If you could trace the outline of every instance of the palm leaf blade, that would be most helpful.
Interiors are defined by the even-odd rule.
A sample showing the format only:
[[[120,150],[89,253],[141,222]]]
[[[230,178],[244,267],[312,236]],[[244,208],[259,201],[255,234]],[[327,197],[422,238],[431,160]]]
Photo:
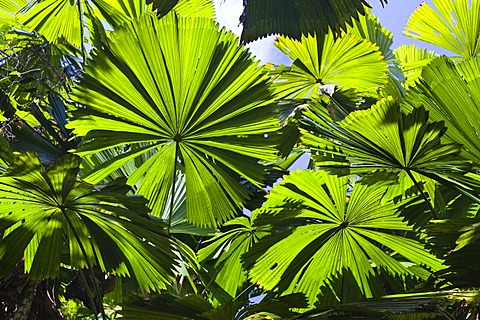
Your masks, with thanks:
[[[109,48],[98,52],[87,68],[87,74],[72,95],[75,100],[93,110],[94,118],[79,109],[70,125],[79,134],[88,137],[78,152],[84,156],[122,143],[135,144],[146,143],[151,145],[155,160],[150,161],[131,174],[128,182],[133,185],[139,181],[138,193],[145,195],[150,201],[154,215],[163,213],[175,170],[184,162],[187,188],[187,219],[199,226],[213,226],[231,216],[247,198],[247,191],[231,178],[236,175],[243,176],[256,185],[261,185],[263,170],[258,160],[272,160],[275,153],[272,139],[264,136],[277,130],[278,120],[274,118],[273,97],[268,89],[266,78],[256,66],[231,33],[221,32],[212,20],[197,18],[182,18],[170,13],[159,20],[149,15],[139,18],[113,34]],[[95,180],[118,168],[132,158],[134,154],[130,157],[119,156],[90,174]],[[101,134],[109,131],[112,138],[110,147],[107,139],[102,139]],[[236,165],[237,155],[244,159],[243,163]],[[135,155],[141,156],[141,149],[135,149]],[[137,44],[127,50],[131,43]],[[143,174],[148,173],[142,181]]]

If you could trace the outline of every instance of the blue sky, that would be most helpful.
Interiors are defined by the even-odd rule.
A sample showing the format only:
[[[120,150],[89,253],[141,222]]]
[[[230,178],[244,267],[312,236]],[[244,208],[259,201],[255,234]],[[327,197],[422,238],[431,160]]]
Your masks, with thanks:
[[[402,34],[404,25],[405,25],[410,15],[423,1],[419,0],[390,0],[388,4],[383,7],[378,0],[369,0],[373,8],[373,13],[377,15],[383,25],[393,33],[394,37],[394,47],[404,44],[416,44],[421,47],[441,53],[446,53],[446,52],[427,44],[407,37]],[[242,0],[214,0],[216,7],[217,20],[223,25],[238,34],[242,31],[238,24],[238,18],[242,10]],[[248,45],[253,53],[263,62],[284,63],[288,64],[289,60],[273,46],[273,36]],[[432,5],[432,0],[425,0],[428,4]]]

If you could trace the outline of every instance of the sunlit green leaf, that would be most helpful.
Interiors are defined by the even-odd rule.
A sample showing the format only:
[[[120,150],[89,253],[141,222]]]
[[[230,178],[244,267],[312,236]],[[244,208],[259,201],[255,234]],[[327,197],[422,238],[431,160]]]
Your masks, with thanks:
[[[400,107],[391,97],[380,101],[369,110],[355,111],[339,123],[334,123],[323,115],[311,111],[306,114],[306,129],[302,129],[303,136],[302,141],[313,150],[313,157],[318,165],[338,173],[365,173],[380,169],[394,172],[405,171],[409,176],[412,171],[454,188],[474,199],[478,198],[479,183],[464,174],[471,169],[472,163],[457,157],[463,149],[461,145],[454,143],[443,144],[441,140],[446,130],[443,122],[428,122],[429,113],[421,107],[413,109],[409,114],[404,114],[400,111]]]
[[[156,153],[129,177],[129,183],[134,184],[145,174],[138,191],[149,199],[154,214],[163,213],[176,168],[180,162],[185,167],[187,219],[195,224],[203,226],[214,226],[219,221],[224,221],[240,208],[249,194],[234,178],[235,174],[241,176],[257,186],[261,185],[263,169],[257,160],[275,160],[274,142],[269,135],[278,129],[272,104],[273,99],[264,75],[232,34],[218,31],[218,27],[212,20],[181,18],[169,14],[160,20],[146,15],[113,34],[109,47],[97,52],[86,68],[86,74],[71,96],[88,108],[76,111],[70,126],[79,135],[86,135],[83,146],[78,150],[79,154],[86,155],[117,146],[143,144],[143,149],[134,149],[96,168],[87,180],[99,181],[114,170],[143,153],[151,150]]]
[[[27,0],[0,0],[0,24],[14,24],[15,22],[15,13],[21,9],[21,8],[27,4]]]
[[[88,41],[105,33],[104,26],[100,21],[104,21],[109,24],[110,28],[117,29],[125,23],[147,13],[152,13],[152,9],[158,9],[161,16],[173,11],[181,16],[214,18],[214,11],[213,2],[209,0],[197,0],[163,1],[129,0],[94,0],[90,2],[84,1],[58,0],[35,0],[24,6],[18,15],[19,21],[30,31],[35,31],[46,38],[49,42],[58,43],[64,41],[78,48],[82,48],[83,44]],[[13,9],[11,4],[6,10]],[[96,39],[98,45],[100,39]],[[149,2],[153,7],[148,6]]]
[[[73,155],[66,155],[45,170],[34,153],[27,153],[17,157],[5,173],[0,176],[0,231],[4,233],[0,241],[0,277],[7,277],[23,255],[25,255],[25,271],[33,279],[51,278],[59,275],[60,263],[67,264],[74,268],[90,268],[97,265],[105,272],[110,272],[117,275],[135,277],[142,290],[156,290],[164,288],[173,278],[172,268],[174,264],[173,242],[165,236],[162,225],[148,219],[148,209],[145,205],[145,200],[140,197],[127,196],[128,186],[115,182],[105,186],[96,186],[76,180],[80,159]],[[61,261],[61,249],[67,247],[69,252],[69,261]]]
[[[480,93],[478,89],[480,82],[480,58],[466,60],[458,64],[454,64],[445,57],[439,57],[431,62],[422,72],[422,80],[418,82],[417,86],[411,88],[408,93],[403,107],[409,110],[421,106],[429,111],[431,121],[443,121],[448,129],[445,134],[444,140],[463,144],[462,155],[468,159],[478,162],[480,158],[480,138],[479,134],[480,112]]]
[[[348,195],[348,177],[339,178],[322,171],[297,171],[285,177],[285,181],[274,187],[258,218],[260,224],[263,218],[279,231],[261,240],[244,256],[245,264],[253,281],[268,290],[278,290],[285,293],[301,292],[305,293],[312,307],[317,300],[318,295],[330,285],[338,300],[345,302],[385,294],[377,274],[385,273],[401,277],[405,282],[405,277],[424,277],[426,273],[407,268],[399,261],[406,259],[417,265],[421,265],[432,271],[442,269],[441,262],[427,251],[422,244],[413,238],[407,238],[397,235],[398,231],[405,232],[415,235],[414,230],[399,216],[395,205],[391,202],[382,201],[387,186],[380,184],[371,185],[355,184],[352,193]],[[390,254],[385,249],[404,257],[399,260],[397,255]],[[333,281],[338,276],[339,282]]]
[[[223,227],[234,227],[233,229],[219,234],[208,241],[208,246],[199,250],[198,255],[199,260],[205,262],[209,260],[215,261],[214,269],[211,271],[215,273],[215,281],[227,292],[233,297],[236,297],[238,289],[247,281],[247,272],[242,268],[241,257],[255,243],[261,238],[268,234],[267,228],[263,227],[259,228],[254,228],[248,218],[244,217],[240,217],[227,222]]]
[[[464,58],[476,57],[480,51],[480,43],[478,40],[480,37],[480,1],[476,0],[433,0],[433,7],[426,3],[422,3],[414,12],[410,17],[405,27],[404,35],[433,44],[450,51]]]
[[[429,51],[425,49],[420,48],[414,45],[402,45],[394,50],[394,53],[399,62],[399,67],[403,73],[405,80],[406,86],[411,86],[415,84],[415,82],[421,75],[423,68],[431,62],[437,55],[433,51]]]
[[[275,88],[284,96],[290,98],[305,98],[318,95],[326,85],[345,89],[354,88],[359,91],[374,91],[380,86],[386,83],[387,77],[387,65],[377,46],[355,34],[348,33],[337,39],[331,32],[323,36],[302,36],[300,41],[280,36],[275,41],[275,45],[294,61],[291,67],[281,72],[275,81]]]

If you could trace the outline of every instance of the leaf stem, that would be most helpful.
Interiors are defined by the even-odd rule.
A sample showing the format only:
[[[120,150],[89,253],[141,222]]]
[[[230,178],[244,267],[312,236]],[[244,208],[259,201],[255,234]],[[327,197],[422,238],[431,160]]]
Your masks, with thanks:
[[[420,187],[420,185],[413,175],[409,169],[406,169],[406,171],[408,175],[413,182],[415,186],[420,193],[422,197],[427,205],[429,209],[432,213],[432,215],[434,219],[438,219],[438,216],[431,202],[425,193]]]
[[[176,146],[175,147],[175,155],[174,160],[175,162],[173,172],[173,176],[171,192],[170,197],[170,204],[168,220],[168,228],[167,233],[170,234],[173,212],[174,200],[176,184],[176,173],[178,164],[179,146],[179,142],[175,142]]]
[[[240,297],[255,285],[255,283],[252,283],[241,292],[238,294],[236,296],[232,301],[234,301],[238,299]]]
[[[102,295],[100,289],[97,284],[95,275],[94,275],[92,267],[90,263],[85,249],[81,241],[79,236],[74,227],[73,224],[63,208],[61,210],[78,243],[86,262],[94,288],[99,299],[102,299],[102,300],[99,300],[100,310],[102,315],[102,319],[107,319],[103,306],[103,302]],[[89,299],[92,304],[93,311],[95,312],[95,319],[98,319],[98,312],[95,303],[93,295],[90,289],[86,278],[82,270],[79,270],[82,276],[82,281],[84,281],[87,293]]]
[[[83,14],[81,3],[81,0],[77,0],[77,6],[79,14],[80,30],[81,37],[80,42],[82,55],[83,63],[87,62],[86,61],[86,55],[84,43],[84,27],[82,18]]]
[[[87,280],[83,271],[84,270],[78,270],[78,272],[87,292],[87,295],[92,306],[93,311],[95,315],[95,319],[98,319],[98,313],[95,302],[94,296],[91,290],[90,289],[89,284]]]

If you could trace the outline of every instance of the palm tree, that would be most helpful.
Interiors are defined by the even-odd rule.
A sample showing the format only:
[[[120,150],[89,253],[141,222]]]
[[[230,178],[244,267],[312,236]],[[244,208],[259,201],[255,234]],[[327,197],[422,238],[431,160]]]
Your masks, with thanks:
[[[47,0],[30,2],[14,1],[0,3],[1,36],[0,93],[2,116],[0,147],[0,258],[1,318],[62,318],[85,307],[89,316],[173,319],[319,319],[338,315],[346,317],[475,318],[480,300],[475,275],[479,269],[478,260],[480,196],[478,119],[480,63],[478,59],[478,0],[435,0],[436,10],[425,4],[413,13],[405,33],[452,51],[457,57],[442,57],[410,45],[392,50],[392,36],[368,10],[363,1],[290,1],[273,6],[273,2],[245,1],[242,39],[216,25],[211,0],[133,1],[107,0],[79,1]],[[291,66],[260,66],[240,44],[271,33],[280,34],[274,44],[294,61]],[[288,171],[299,158],[310,158],[307,170]],[[122,305],[121,312],[108,306]]]

